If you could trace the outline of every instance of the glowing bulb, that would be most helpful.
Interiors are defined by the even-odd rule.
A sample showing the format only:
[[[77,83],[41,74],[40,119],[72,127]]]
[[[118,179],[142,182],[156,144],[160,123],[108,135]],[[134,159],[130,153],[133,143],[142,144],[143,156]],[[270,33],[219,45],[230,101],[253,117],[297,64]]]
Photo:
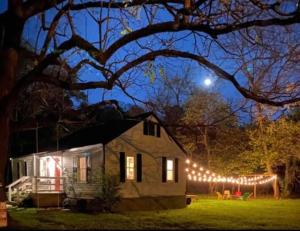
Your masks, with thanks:
[[[189,158],[188,160],[187,158],[186,163],[189,164],[190,162]]]

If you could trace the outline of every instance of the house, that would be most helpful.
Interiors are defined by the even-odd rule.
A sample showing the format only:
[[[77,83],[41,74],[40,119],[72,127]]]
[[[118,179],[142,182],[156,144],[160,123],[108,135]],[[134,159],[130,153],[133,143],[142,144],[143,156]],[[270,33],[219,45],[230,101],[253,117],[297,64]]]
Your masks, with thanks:
[[[186,154],[183,148],[162,124],[158,117],[152,113],[145,113],[138,116],[121,120],[113,120],[93,126],[86,127],[62,138],[59,142],[59,148],[46,150],[11,159],[12,177],[13,181],[8,187],[9,200],[13,200],[12,195],[17,191],[32,193],[36,206],[54,206],[60,204],[62,195],[69,197],[92,198],[96,196],[100,186],[98,178],[103,174],[118,177],[119,181],[121,200],[118,205],[118,209],[139,209],[164,208],[180,208],[186,206],[186,177],[184,169]]]

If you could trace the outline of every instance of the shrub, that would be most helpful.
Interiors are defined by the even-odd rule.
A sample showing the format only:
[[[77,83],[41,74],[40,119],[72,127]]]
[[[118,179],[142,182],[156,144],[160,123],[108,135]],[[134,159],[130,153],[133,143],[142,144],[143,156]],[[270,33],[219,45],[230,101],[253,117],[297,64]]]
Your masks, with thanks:
[[[28,194],[22,198],[18,203],[18,206],[21,207],[30,208],[34,207],[34,204],[32,196],[29,194]]]
[[[119,189],[119,183],[118,178],[117,176],[103,175],[102,176],[100,182],[100,186],[98,192],[96,196],[96,200],[99,202],[96,204],[100,204],[103,206],[101,206],[104,212],[112,212],[113,207],[116,203],[120,201]]]

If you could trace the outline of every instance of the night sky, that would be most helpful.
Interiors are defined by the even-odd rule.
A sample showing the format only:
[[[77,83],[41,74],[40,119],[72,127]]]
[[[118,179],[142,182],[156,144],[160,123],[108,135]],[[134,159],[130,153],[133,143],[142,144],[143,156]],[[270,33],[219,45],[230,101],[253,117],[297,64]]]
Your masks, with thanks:
[[[219,79],[210,71],[199,66],[197,63],[186,60],[171,58],[166,61],[167,64],[164,67],[167,74],[180,75],[184,71],[182,67],[184,66],[190,66],[191,70],[191,77],[195,85],[208,91],[219,91],[226,99],[238,101],[243,98],[230,83],[224,80]],[[98,39],[98,31],[97,26],[90,17],[87,17],[88,14],[76,12],[76,19],[75,23],[77,32],[84,38],[91,42],[96,42]],[[101,89],[94,89],[86,90],[88,97],[88,102],[91,104],[99,102],[105,99],[115,99],[125,103],[133,103],[131,99],[126,96],[120,89],[114,88],[113,90],[109,91]],[[151,92],[152,87],[159,83],[157,80],[151,82],[149,78],[142,73],[138,76],[139,86],[133,85],[128,88],[129,93],[142,100],[147,100],[147,92]],[[36,38],[40,24],[38,16],[33,16],[27,23],[24,30],[23,38],[30,43],[33,44]],[[86,68],[79,72],[79,78],[83,81],[96,81],[102,78],[96,70],[90,68]],[[178,44],[178,48],[182,47],[182,49],[192,51],[192,43],[188,40]],[[72,57],[70,64],[74,64],[83,57],[79,55]],[[6,7],[6,1],[0,1],[0,11],[3,12]],[[212,83],[209,87],[204,85],[204,81],[208,76],[212,81]],[[48,11],[49,22],[52,15],[54,15],[54,10]],[[41,34],[38,44],[41,45],[44,40],[44,36]],[[218,63],[213,54],[209,59],[213,62]],[[118,56],[127,53],[123,50],[119,50]],[[133,45],[127,45],[126,49],[134,49]],[[149,85],[150,89],[146,89],[140,86]],[[226,65],[233,66],[235,65],[231,62],[227,62]],[[130,27],[131,25],[134,29],[134,23],[128,22]],[[181,36],[186,32],[180,32],[177,36]],[[216,48],[215,53],[219,52]],[[161,34],[158,36],[166,36]],[[85,54],[82,55],[86,58]]]

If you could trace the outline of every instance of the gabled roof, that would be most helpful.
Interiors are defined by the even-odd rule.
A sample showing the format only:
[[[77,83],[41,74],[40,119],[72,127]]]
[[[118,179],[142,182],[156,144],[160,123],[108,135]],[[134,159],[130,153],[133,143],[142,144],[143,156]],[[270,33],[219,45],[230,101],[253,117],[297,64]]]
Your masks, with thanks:
[[[152,112],[147,112],[131,118],[129,119],[108,121],[108,122],[81,129],[61,139],[60,146],[64,148],[69,148],[78,147],[95,144],[99,143],[106,144],[131,128],[151,115],[154,116],[163,127],[167,133],[170,138],[175,142],[184,153],[187,153],[182,146],[172,134],[168,130],[163,124],[161,120]]]
[[[184,153],[187,153],[182,146],[163,124],[161,120],[152,112],[147,112],[134,117],[118,120],[114,119],[94,125],[80,129],[70,134],[65,136],[59,140],[59,148],[60,150],[73,148],[91,145],[98,144],[106,144],[119,136],[145,119],[151,115],[155,117],[165,130],[170,138],[175,142]],[[47,145],[45,144],[38,150],[43,151],[52,151],[54,147],[56,151],[56,141],[55,144],[48,141]],[[29,152],[23,152],[22,155],[32,153],[35,151]]]
[[[70,148],[83,146],[95,144],[99,143],[106,144],[137,124],[152,114],[151,112],[147,112],[149,113],[144,113],[135,117],[128,118],[123,120],[111,120],[104,123],[100,123],[86,128],[80,129],[73,133],[62,138],[59,143],[62,148]]]

